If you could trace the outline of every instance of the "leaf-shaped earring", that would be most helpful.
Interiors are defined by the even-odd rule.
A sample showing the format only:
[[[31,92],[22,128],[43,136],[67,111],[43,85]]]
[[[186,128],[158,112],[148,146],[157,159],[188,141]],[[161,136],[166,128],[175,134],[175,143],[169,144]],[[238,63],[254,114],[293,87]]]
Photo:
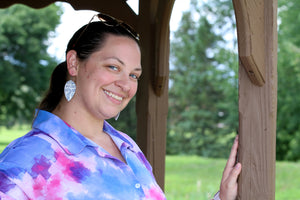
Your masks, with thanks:
[[[64,93],[66,98],[68,102],[72,99],[75,93],[76,89],[76,83],[75,85],[74,81],[70,80],[68,81],[67,81],[64,87]]]

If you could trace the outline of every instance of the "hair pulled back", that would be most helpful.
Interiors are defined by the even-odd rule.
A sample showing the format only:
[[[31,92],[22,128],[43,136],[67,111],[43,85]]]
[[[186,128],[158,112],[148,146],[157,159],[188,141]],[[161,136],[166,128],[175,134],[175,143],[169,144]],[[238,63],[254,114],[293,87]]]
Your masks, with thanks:
[[[138,42],[124,27],[120,26],[111,26],[107,25],[102,22],[98,21],[99,22],[92,22],[80,28],[72,37],[67,45],[66,54],[71,50],[75,50],[80,61],[84,61],[88,59],[90,55],[102,48],[106,40],[106,37],[111,34],[113,35],[130,37],[138,43]],[[45,110],[51,112],[56,108],[60,101],[63,97],[64,91],[64,86],[68,78],[68,74],[67,65],[66,61],[65,61],[56,66],[51,76],[49,89],[39,105],[37,109]]]

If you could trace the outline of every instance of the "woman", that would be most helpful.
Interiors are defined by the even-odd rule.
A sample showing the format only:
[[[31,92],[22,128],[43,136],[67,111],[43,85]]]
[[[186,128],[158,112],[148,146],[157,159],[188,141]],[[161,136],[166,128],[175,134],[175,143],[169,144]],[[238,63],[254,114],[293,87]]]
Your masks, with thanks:
[[[97,14],[100,21],[87,24],[77,31],[69,42],[66,52],[66,61],[57,66],[52,75],[49,91],[37,110],[32,129],[29,133],[13,142],[4,150],[0,157],[0,199],[131,199],[165,199],[164,194],[156,182],[152,172],[152,168],[139,148],[133,140],[125,134],[114,129],[104,120],[117,116],[120,111],[125,108],[137,91],[138,80],[142,73],[140,48],[138,42],[138,35],[126,24],[103,14]],[[237,178],[241,169],[240,164],[234,165],[238,145],[236,140],[222,178],[220,191],[214,199],[235,199],[237,192]]]

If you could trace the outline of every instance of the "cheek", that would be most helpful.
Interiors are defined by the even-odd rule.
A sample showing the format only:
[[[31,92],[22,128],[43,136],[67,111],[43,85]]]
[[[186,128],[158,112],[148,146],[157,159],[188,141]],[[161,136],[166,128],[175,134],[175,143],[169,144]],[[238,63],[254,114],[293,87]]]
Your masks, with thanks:
[[[137,83],[133,83],[135,84],[132,84],[131,89],[129,94],[131,99],[135,94],[136,94],[138,86]]]
[[[104,73],[106,72],[100,71],[99,70],[88,74],[87,77],[88,78],[90,79],[97,84],[99,84],[103,85],[111,83],[113,79],[112,78],[109,73]]]

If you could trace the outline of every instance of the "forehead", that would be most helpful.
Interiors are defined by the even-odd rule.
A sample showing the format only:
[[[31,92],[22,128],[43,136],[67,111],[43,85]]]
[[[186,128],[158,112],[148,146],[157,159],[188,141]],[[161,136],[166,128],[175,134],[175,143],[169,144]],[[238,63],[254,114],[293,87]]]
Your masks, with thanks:
[[[115,35],[113,34],[107,33],[104,40],[103,45],[103,47],[109,45],[109,44],[112,45],[117,45],[115,44],[123,45],[121,44],[126,45],[131,45],[135,46],[139,51],[140,49],[139,44],[132,38],[128,36],[119,35]]]
[[[103,45],[97,54],[101,55],[103,57],[113,57],[118,59],[122,62],[124,63],[128,63],[128,62],[136,65],[137,62],[140,66],[141,59],[141,55],[139,46],[136,42],[135,40],[126,36],[119,36],[111,35],[112,34],[108,35]]]

